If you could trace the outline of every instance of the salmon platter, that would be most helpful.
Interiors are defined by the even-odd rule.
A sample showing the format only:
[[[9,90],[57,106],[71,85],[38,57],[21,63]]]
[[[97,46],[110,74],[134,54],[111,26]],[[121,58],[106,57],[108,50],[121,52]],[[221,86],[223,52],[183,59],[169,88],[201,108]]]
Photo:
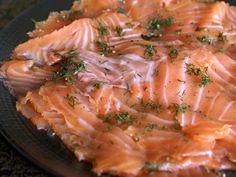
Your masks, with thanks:
[[[75,156],[78,161],[85,161],[91,163],[93,172],[102,177],[109,177],[113,176],[128,177],[226,177],[225,171],[236,171],[236,7],[223,1],[198,0],[81,0],[74,2],[71,9],[58,12],[51,12],[45,21],[33,21],[35,26],[34,30],[28,33],[29,39],[15,47],[9,60],[2,60],[0,67],[0,79],[16,99],[16,109],[34,125],[35,129],[52,131]]]

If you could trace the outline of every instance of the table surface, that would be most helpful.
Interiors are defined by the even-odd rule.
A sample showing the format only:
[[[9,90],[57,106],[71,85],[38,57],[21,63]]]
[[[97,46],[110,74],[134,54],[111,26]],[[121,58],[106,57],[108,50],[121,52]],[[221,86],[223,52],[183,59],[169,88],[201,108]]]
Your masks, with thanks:
[[[13,149],[10,144],[8,144],[4,138],[0,135],[0,177],[50,177],[44,172],[43,172],[30,162]],[[21,12],[27,8],[28,8],[39,1],[41,0],[0,0],[0,30],[11,20]]]

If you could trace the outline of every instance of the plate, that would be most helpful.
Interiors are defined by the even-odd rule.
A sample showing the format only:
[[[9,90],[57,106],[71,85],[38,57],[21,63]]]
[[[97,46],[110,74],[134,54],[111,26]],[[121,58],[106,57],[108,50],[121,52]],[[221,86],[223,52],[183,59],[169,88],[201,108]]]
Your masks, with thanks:
[[[86,163],[78,163],[74,156],[63,144],[56,136],[50,136],[50,132],[40,131],[35,128],[29,121],[16,111],[15,106],[15,99],[11,96],[6,88],[0,82],[0,132],[12,146],[18,150],[23,155],[38,166],[52,175],[62,177],[93,177],[97,176],[90,171],[91,167]],[[39,4],[28,10],[16,18],[6,27],[2,31],[0,35],[0,59],[9,58],[12,50],[20,43],[27,40],[27,32],[33,30],[33,25],[30,19],[34,19],[38,21],[45,19],[51,11],[55,11],[67,9],[71,6],[73,0],[58,0],[54,1],[50,0],[44,0]],[[232,172],[228,172],[226,177],[236,177],[236,173]],[[236,4],[235,0],[230,0],[231,4]]]
[[[92,173],[88,164],[82,163],[78,163],[74,156],[63,144],[56,136],[49,136],[50,132],[39,131],[26,119],[15,110],[15,99],[11,96],[6,88],[0,82],[0,131],[7,141],[23,155],[38,166],[50,174],[55,176],[70,177],[88,177],[97,176]],[[69,9],[72,4],[73,0],[43,0],[41,3],[26,11],[15,19],[5,28],[3,30],[0,35],[0,59],[9,58],[12,50],[20,43],[27,40],[27,32],[33,30],[33,24],[31,20],[32,19],[39,21],[47,18],[49,12],[54,11]]]

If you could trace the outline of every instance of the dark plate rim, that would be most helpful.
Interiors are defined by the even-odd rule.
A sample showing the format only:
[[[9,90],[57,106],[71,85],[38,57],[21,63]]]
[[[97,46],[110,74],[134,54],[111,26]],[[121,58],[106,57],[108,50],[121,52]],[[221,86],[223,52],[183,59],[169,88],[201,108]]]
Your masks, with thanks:
[[[1,124],[0,125],[0,133],[10,146],[14,148],[19,154],[25,158],[26,158],[27,161],[31,162],[40,169],[44,171],[48,174],[59,177],[63,177],[62,176],[52,169],[48,168],[47,165],[43,164],[35,158],[22,148],[11,138],[10,137],[7,132],[4,131]],[[16,21],[20,20],[22,17],[31,11],[35,9],[39,6],[43,5],[46,1],[47,0],[42,0],[42,1],[36,4],[25,10],[18,15],[5,26],[0,32],[0,40],[3,36],[5,32],[6,33]]]
[[[1,123],[0,126],[0,133],[10,146],[14,149],[29,162],[31,162],[37,167],[47,174],[51,176],[59,177],[63,177],[62,175],[57,172],[53,169],[50,168],[46,165],[42,163],[31,155],[26,151],[11,138],[7,132],[3,130]],[[18,15],[12,20],[1,30],[0,31],[0,39],[3,38],[4,34],[10,29],[13,24],[21,19],[22,19],[23,16],[37,8],[38,6],[42,6],[47,0],[42,0],[42,1],[36,4],[25,10]]]

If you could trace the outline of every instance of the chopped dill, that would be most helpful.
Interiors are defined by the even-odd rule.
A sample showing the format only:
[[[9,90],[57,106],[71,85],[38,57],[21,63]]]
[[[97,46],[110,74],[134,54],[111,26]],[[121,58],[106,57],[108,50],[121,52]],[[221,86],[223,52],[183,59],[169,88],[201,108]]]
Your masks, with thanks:
[[[39,22],[34,19],[31,19],[32,22],[36,27],[38,23]]]
[[[186,64],[186,73],[190,75],[201,76],[201,81],[199,86],[202,87],[206,86],[208,83],[212,83],[212,81],[208,75],[207,74],[208,67],[204,67],[204,69],[198,68],[195,67],[194,64]]]
[[[100,50],[101,54],[105,56],[109,53],[111,52],[111,50],[108,45],[107,43],[99,41],[96,41],[96,45]]]
[[[163,20],[157,19],[153,19],[149,21],[148,26],[147,28],[150,33],[154,33],[162,28],[163,28],[173,23],[173,18],[169,17],[171,18],[167,18]]]
[[[214,41],[212,41],[214,40],[206,36],[202,36],[204,37],[198,38],[198,40],[204,43],[206,43],[210,45],[212,45]]]
[[[171,48],[169,53],[169,57],[173,59],[173,58],[177,58],[177,57],[179,54],[179,50],[175,48]]]
[[[107,114],[104,120],[104,122],[109,123],[113,117],[112,114]]]
[[[175,34],[180,35],[182,31],[182,29],[177,29],[175,32]]]
[[[201,29],[198,25],[195,30],[197,32],[201,31]]]
[[[144,55],[150,57],[148,58],[153,58],[154,56],[157,52],[156,48],[154,47],[156,46],[151,45],[147,45],[145,51],[144,50]]]
[[[108,125],[105,129],[104,132],[108,132],[114,127],[112,125]]]
[[[209,76],[203,76],[201,79],[200,87],[203,87],[207,85],[208,83],[212,83],[212,81]]]
[[[124,35],[123,30],[124,29],[119,26],[115,26],[117,27],[115,28],[116,32],[118,35],[120,37]]]
[[[175,110],[175,116],[178,116],[180,114],[178,113],[183,113],[187,112],[190,106],[184,103],[180,104],[174,104]]]
[[[149,124],[144,128],[145,132],[150,132],[158,126],[155,124]]]
[[[219,41],[224,42],[227,40],[226,34],[225,36],[222,32],[220,34],[219,32],[218,39]]]
[[[126,10],[122,7],[118,7],[117,12],[125,15],[127,14]]]
[[[97,89],[101,88],[102,84],[101,82],[98,82],[94,84],[93,87]]]
[[[145,167],[148,171],[152,172],[150,171],[158,171],[158,166],[153,163],[149,162],[145,162]]]
[[[141,106],[145,109],[149,108],[150,109],[154,110],[158,112],[160,112],[160,109],[161,107],[158,103],[153,101],[150,101],[146,103],[145,104],[143,100],[141,100]]]
[[[99,33],[99,37],[103,37],[108,35],[108,27],[104,26],[98,19],[97,21],[99,26],[98,27]]]
[[[128,23],[124,24],[130,28],[134,28],[135,25],[130,22],[126,22]]]
[[[74,108],[77,103],[77,98],[74,96],[67,94],[65,97],[65,98],[68,102],[69,105]]]
[[[59,71],[58,71],[54,73],[51,80],[54,82],[57,82],[61,80],[65,80],[70,84],[74,83],[76,81],[74,77],[73,79],[73,76],[86,69],[86,66],[84,62],[82,61],[78,63],[75,63],[72,59],[71,61],[71,57],[68,57],[63,64]]]
[[[117,124],[120,125],[126,122],[130,119],[130,115],[127,113],[119,113],[121,114],[117,114],[116,117]]]

